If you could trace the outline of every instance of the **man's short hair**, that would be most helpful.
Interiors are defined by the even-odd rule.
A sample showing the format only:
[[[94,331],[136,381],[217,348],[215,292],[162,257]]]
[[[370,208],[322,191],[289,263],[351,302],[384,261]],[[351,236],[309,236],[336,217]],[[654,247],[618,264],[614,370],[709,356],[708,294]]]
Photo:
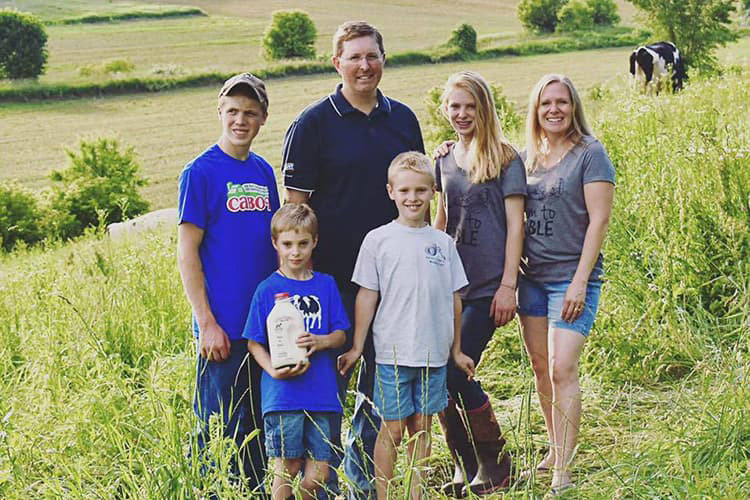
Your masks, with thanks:
[[[264,113],[267,114],[268,110],[268,97],[264,82],[259,78],[249,73],[242,73],[233,76],[224,82],[218,96],[218,105],[220,110],[224,96],[243,95],[257,101],[261,104]]]
[[[388,183],[391,184],[393,177],[398,172],[407,170],[422,174],[430,178],[433,185],[436,183],[435,176],[430,159],[423,153],[416,151],[410,151],[401,153],[394,158],[389,166],[387,174],[388,178]]]
[[[307,203],[285,203],[273,216],[271,222],[271,231],[272,239],[275,241],[281,233],[288,231],[301,231],[309,233],[313,238],[317,238],[318,234],[318,220],[312,208]]]
[[[333,37],[333,53],[335,57],[340,57],[343,51],[343,42],[362,37],[369,36],[374,37],[380,50],[382,56],[385,54],[383,39],[382,35],[375,27],[368,23],[363,21],[348,21],[339,26]]]

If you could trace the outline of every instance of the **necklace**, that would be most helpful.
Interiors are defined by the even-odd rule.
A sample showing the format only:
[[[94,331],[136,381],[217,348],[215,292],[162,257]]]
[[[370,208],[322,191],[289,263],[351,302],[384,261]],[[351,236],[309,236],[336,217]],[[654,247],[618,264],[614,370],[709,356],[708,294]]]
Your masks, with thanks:
[[[542,165],[546,168],[551,168],[558,165],[561,161],[572,148],[576,144],[567,144],[560,153],[555,156],[552,156],[552,152],[547,141],[545,139],[542,154],[545,160]]]

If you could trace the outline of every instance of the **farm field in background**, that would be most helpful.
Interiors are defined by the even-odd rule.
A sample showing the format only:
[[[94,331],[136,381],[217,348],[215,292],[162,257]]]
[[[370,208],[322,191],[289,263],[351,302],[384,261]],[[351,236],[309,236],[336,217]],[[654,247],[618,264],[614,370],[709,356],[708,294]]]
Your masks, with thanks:
[[[95,71],[107,61],[126,60],[135,66],[128,76],[197,74],[214,71],[228,72],[269,67],[280,63],[268,63],[261,55],[261,38],[274,10],[295,7],[308,11],[318,28],[317,50],[318,54],[331,54],[331,35],[343,20],[365,17],[381,29],[385,38],[387,51],[391,53],[432,48],[447,41],[453,28],[462,22],[472,24],[479,33],[481,48],[483,36],[487,44],[544,38],[525,34],[516,15],[516,0],[434,1],[426,9],[422,3],[403,0],[383,2],[365,12],[359,4],[343,0],[252,2],[251,1],[184,2],[183,6],[194,5],[204,9],[210,15],[154,20],[137,20],[107,23],[47,26],[49,57],[46,73],[39,78],[42,83],[69,83],[108,80],[119,76]],[[179,2],[118,2],[106,3],[83,0],[54,9],[49,2],[34,0],[0,0],[0,8],[10,5],[22,10],[38,11],[43,18],[53,19],[86,13],[106,13],[105,6],[110,6],[113,13],[172,7]],[[624,22],[632,21],[633,6],[623,0],[617,0]],[[457,4],[463,10],[460,16],[451,11]],[[0,81],[0,87],[11,87],[12,83]]]
[[[128,13],[135,11],[144,12],[161,12],[173,10],[178,2],[159,2],[120,0],[113,1],[109,0],[68,0],[51,2],[47,0],[0,0],[0,8],[10,8],[25,12],[32,12],[46,22],[59,22],[63,20],[89,15],[114,15]]]
[[[174,206],[176,198],[176,179],[184,164],[217,139],[220,131],[215,109],[217,88],[199,88],[175,91],[98,99],[83,99],[3,105],[0,111],[4,132],[0,140],[0,180],[16,179],[27,187],[38,188],[48,184],[47,175],[52,169],[64,167],[66,159],[63,147],[74,147],[78,138],[116,134],[126,143],[134,146],[145,173],[152,183],[144,191],[154,208]],[[510,57],[493,60],[401,67],[387,69],[381,86],[385,92],[406,103],[414,109],[422,123],[426,123],[425,94],[430,87],[443,84],[449,74],[462,69],[476,70],[492,81],[502,85],[507,96],[524,112],[529,90],[541,74],[549,72],[563,72],[571,76],[587,99],[587,88],[614,79],[626,79],[628,49],[603,49],[590,51],[523,57]],[[339,78],[334,74],[269,80],[268,85],[270,104],[269,120],[254,142],[253,149],[263,156],[275,167],[279,167],[284,132],[296,115],[312,101],[332,91]],[[750,38],[744,38],[720,52],[722,60],[749,65]],[[521,135],[509,134],[518,145],[522,144]]]

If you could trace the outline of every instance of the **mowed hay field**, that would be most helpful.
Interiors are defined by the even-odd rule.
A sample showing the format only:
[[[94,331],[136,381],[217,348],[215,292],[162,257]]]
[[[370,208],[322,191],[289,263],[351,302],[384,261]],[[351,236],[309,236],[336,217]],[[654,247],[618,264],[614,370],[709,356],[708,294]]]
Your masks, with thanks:
[[[201,8],[210,15],[154,20],[135,20],[121,22],[48,26],[49,61],[46,72],[39,80],[45,83],[95,81],[113,78],[119,75],[81,73],[81,71],[114,60],[127,60],[135,66],[128,76],[147,76],[165,70],[181,74],[191,74],[215,71],[230,72],[274,66],[261,56],[261,38],[274,10],[298,8],[308,11],[318,30],[317,49],[318,54],[331,54],[331,36],[340,23],[348,19],[367,19],[382,30],[386,40],[386,50],[391,53],[430,48],[445,42],[454,28],[463,21],[472,24],[480,36],[503,39],[513,39],[530,37],[524,33],[516,14],[516,0],[431,1],[427,7],[424,2],[404,0],[381,2],[365,8],[360,3],[343,0],[299,1],[282,0],[270,2],[222,0],[183,3]],[[98,2],[82,0],[54,8],[50,3],[36,0],[0,0],[0,8],[7,6],[38,13],[43,18],[54,20],[82,13],[107,14],[106,5],[115,13],[166,8],[182,2]],[[632,21],[634,11],[632,5],[622,0],[617,1],[624,23]]]
[[[98,99],[83,99],[3,105],[0,110],[3,132],[0,138],[0,180],[14,179],[31,188],[46,186],[49,172],[66,165],[65,147],[74,147],[79,138],[117,134],[124,143],[134,146],[145,173],[151,181],[145,192],[154,209],[175,205],[177,177],[183,165],[218,138],[220,131],[216,110],[217,87],[194,89]],[[606,82],[626,78],[628,49],[604,49],[560,54],[503,58],[478,62],[415,66],[386,69],[381,87],[387,94],[405,102],[414,109],[422,123],[426,123],[425,94],[431,87],[443,84],[449,74],[466,68],[478,71],[488,79],[503,86],[506,94],[523,113],[529,90],[541,75],[548,72],[563,72],[571,76],[587,99],[586,89]],[[254,149],[275,167],[279,167],[284,132],[296,115],[310,103],[332,91],[338,81],[338,75],[330,74],[268,80],[270,111],[268,122],[254,142]],[[750,51],[750,39],[746,38],[721,51],[723,61],[746,62]],[[523,143],[519,134],[510,134],[519,146]]]

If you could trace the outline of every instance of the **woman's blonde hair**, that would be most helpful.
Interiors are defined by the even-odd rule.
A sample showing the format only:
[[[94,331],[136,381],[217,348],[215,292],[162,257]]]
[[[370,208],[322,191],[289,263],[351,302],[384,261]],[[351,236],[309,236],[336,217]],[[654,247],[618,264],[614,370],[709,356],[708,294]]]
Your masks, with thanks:
[[[581,99],[573,83],[567,76],[559,74],[546,74],[536,84],[530,94],[526,125],[526,167],[529,172],[533,171],[537,165],[540,154],[544,148],[544,133],[539,122],[537,111],[539,107],[542,94],[547,86],[552,83],[560,83],[566,86],[569,92],[573,109],[571,126],[567,136],[575,143],[579,142],[584,135],[593,135],[585,117]]]
[[[516,151],[504,136],[497,113],[492,92],[488,84],[482,76],[472,71],[461,71],[450,76],[445,85],[441,100],[441,110],[444,116],[449,120],[448,102],[451,92],[456,89],[461,89],[469,93],[474,99],[476,105],[475,126],[474,133],[467,154],[468,165],[466,165],[470,181],[475,184],[481,183],[499,177],[503,169],[507,167],[516,156]]]

